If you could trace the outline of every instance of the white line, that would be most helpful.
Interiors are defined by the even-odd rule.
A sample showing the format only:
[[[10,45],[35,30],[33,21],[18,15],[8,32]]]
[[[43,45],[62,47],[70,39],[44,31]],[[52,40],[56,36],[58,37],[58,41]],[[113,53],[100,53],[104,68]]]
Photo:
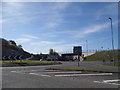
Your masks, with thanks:
[[[10,71],[13,73],[25,74],[24,72],[18,71]]]
[[[118,80],[105,80],[102,82],[116,82],[120,81],[120,79],[116,79]]]
[[[40,75],[42,76],[51,77],[50,75]]]
[[[13,72],[18,72],[16,71],[10,71]]]
[[[47,73],[83,73],[81,72],[44,72]]]
[[[51,77],[50,75],[46,75],[35,73],[28,73],[32,75],[42,76]]]
[[[116,83],[110,83],[102,81],[93,81],[94,83],[98,83],[109,84],[116,85],[120,85],[120,84]]]
[[[100,73],[96,74],[73,74],[69,75],[71,74],[59,75],[54,75],[57,76],[62,76],[60,77],[65,76],[92,76],[105,75],[112,75],[112,73]]]
[[[28,70],[31,71],[40,71],[38,70]]]
[[[116,85],[120,85],[120,84],[116,83],[107,83],[109,84]]]
[[[34,73],[28,73],[34,75],[39,75],[40,77],[40,74]]]

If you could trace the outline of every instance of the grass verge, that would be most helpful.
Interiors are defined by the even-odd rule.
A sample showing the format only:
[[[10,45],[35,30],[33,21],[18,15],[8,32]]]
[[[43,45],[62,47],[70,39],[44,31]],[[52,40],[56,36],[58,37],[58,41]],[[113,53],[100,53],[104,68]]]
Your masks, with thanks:
[[[115,66],[113,63],[103,64],[101,65],[110,66],[120,67],[120,62],[117,62],[116,64],[115,62]]]
[[[3,67],[6,66],[28,66],[41,65],[48,65],[61,64],[60,62],[54,61],[41,61],[27,60],[14,60],[16,61],[10,60],[6,60],[8,61],[0,61],[0,65],[1,63]]]
[[[117,69],[112,69],[98,68],[89,67],[85,67],[79,66],[81,67],[52,67],[47,69],[52,70],[70,70],[83,71],[88,71],[101,72],[112,72],[116,73],[120,71]]]

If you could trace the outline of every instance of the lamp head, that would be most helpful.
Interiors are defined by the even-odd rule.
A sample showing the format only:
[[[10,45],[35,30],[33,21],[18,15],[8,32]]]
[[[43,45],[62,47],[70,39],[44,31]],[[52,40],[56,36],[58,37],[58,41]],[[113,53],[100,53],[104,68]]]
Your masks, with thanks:
[[[110,20],[113,18],[109,17]]]

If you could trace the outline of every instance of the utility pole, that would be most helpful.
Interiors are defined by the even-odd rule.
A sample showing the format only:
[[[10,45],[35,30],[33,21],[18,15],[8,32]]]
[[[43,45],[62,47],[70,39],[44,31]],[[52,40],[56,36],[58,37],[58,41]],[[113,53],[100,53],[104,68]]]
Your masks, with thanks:
[[[79,66],[80,55],[78,53],[78,68]]]
[[[112,42],[111,41],[112,45],[113,53],[113,57],[114,67],[115,65],[115,59],[114,55],[115,57],[114,46],[113,35],[113,31],[112,22],[112,18],[110,16],[109,18],[111,22],[111,34],[112,38],[111,36]]]

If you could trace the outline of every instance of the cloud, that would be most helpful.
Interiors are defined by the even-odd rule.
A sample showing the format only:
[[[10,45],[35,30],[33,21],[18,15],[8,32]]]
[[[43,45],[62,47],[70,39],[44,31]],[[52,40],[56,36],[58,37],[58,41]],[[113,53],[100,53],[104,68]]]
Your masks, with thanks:
[[[22,34],[20,38],[14,39],[12,40],[14,40],[18,43],[20,43],[20,44],[33,42],[33,40],[38,39],[40,39],[36,36],[26,34]]]
[[[2,10],[3,14],[2,12],[3,18],[2,18],[5,22],[4,23],[14,24],[18,23],[23,24],[30,23],[30,21],[34,20],[39,17],[36,17],[32,12],[32,15],[30,11],[26,9],[27,5],[25,3],[21,2],[5,2],[4,1]]]
[[[118,3],[117,2],[115,3],[116,2],[112,3],[108,5],[107,5],[103,8],[97,11],[95,15],[97,16],[96,19],[98,20],[102,19],[103,16],[107,15],[111,16],[114,15],[118,15]]]
[[[8,17],[12,16],[13,16],[13,17],[22,15],[21,11],[24,9],[22,8],[24,8],[22,3],[14,2],[8,2],[10,3],[7,2],[5,3],[3,3],[3,7],[2,10],[3,8],[2,12],[3,10],[3,15],[10,16]]]
[[[83,35],[84,34],[88,34],[101,31],[102,30],[107,27],[108,27],[109,24],[108,23],[106,24],[94,25],[84,29]]]
[[[31,39],[27,38],[17,38],[19,39],[14,39],[16,42],[21,44],[22,43],[26,43],[31,41]]]
[[[64,11],[68,6],[69,8],[69,4],[71,3],[50,3],[52,4],[48,4],[47,8],[42,10],[43,12],[44,10],[44,18],[45,16],[44,20],[46,21],[43,26],[44,29],[53,28],[55,28],[61,25],[61,24],[66,22],[64,18],[63,10]]]
[[[33,42],[29,43],[32,45],[45,46],[49,46],[52,45],[50,46],[61,44],[63,43],[63,41],[59,42],[47,41],[38,41],[37,42]]]
[[[31,11],[27,9],[29,6],[28,2],[27,4],[20,2],[4,2],[3,5],[3,21],[5,18],[6,22],[7,22],[11,24],[18,23],[23,23],[21,24],[30,23],[32,21],[39,20],[44,22],[41,23],[40,21],[40,23],[42,27],[40,28],[45,28],[45,29],[58,27],[61,23],[65,23],[63,22],[65,21],[61,12],[66,9],[69,5],[69,3],[65,2],[67,3],[47,3],[44,5],[40,3],[39,2],[40,6],[39,4],[39,9],[35,9],[36,6],[33,2],[33,6],[30,6],[30,8],[34,8],[33,9],[32,13],[33,12],[32,14]],[[43,8],[44,6],[44,10]]]
[[[39,37],[31,35],[25,34],[20,35],[23,37],[25,37],[31,39],[39,39]]]
[[[90,26],[86,27],[88,28],[82,28],[84,29],[79,31],[81,32],[76,33],[75,37],[79,38],[77,37],[81,38],[85,37],[93,33],[96,33],[101,31],[108,27],[109,27],[109,23],[106,23],[102,24],[98,24]]]
[[[3,20],[0,20],[0,24],[4,23],[3,22]]]
[[[67,39],[70,38],[68,39],[73,38],[82,38],[86,37],[91,34],[94,33],[100,32],[101,31],[108,27],[109,27],[110,23],[106,23],[102,24],[98,24],[87,26],[83,28],[77,29],[72,29],[74,30],[70,29],[72,30],[66,30],[62,31],[64,30],[55,31],[43,34],[43,36],[52,37],[59,37],[60,36],[61,38],[62,34],[64,36],[68,36],[66,37]]]
[[[32,42],[31,45],[35,45],[46,46],[55,44],[55,42],[45,41],[41,41],[37,42]]]

